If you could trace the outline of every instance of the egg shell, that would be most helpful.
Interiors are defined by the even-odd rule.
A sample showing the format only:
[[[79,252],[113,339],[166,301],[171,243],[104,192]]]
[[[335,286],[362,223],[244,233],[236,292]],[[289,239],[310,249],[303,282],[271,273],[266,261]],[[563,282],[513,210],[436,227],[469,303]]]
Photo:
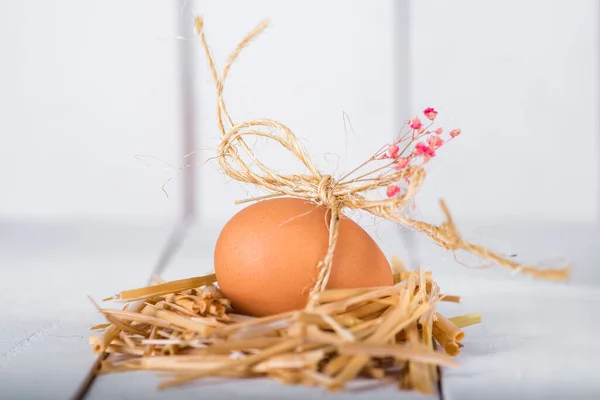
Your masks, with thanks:
[[[236,312],[254,316],[264,316],[303,308],[306,304],[309,292],[318,277],[317,264],[324,259],[328,247],[330,210],[307,200],[292,198],[278,198],[255,203],[238,212],[224,227],[217,241],[214,255],[215,271],[220,288],[231,301]],[[359,225],[343,215],[339,225],[339,235],[334,253],[332,269],[327,285],[327,289],[387,286],[394,284],[390,266],[385,256],[377,244]]]

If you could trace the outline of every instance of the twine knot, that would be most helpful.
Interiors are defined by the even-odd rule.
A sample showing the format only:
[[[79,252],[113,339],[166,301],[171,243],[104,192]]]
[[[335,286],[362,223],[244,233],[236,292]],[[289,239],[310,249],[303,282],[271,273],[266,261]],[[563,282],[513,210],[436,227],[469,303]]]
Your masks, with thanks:
[[[331,175],[326,174],[322,176],[320,181],[317,187],[317,193],[318,199],[323,206],[330,208],[332,208],[334,203],[339,202],[336,198],[335,192],[335,188],[336,182]]]

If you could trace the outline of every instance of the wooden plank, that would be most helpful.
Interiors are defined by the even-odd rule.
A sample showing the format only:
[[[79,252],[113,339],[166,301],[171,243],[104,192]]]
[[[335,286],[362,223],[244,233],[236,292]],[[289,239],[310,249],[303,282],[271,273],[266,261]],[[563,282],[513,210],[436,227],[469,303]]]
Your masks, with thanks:
[[[483,317],[483,324],[465,328],[464,350],[457,360],[463,365],[459,369],[444,369],[443,388],[446,395],[451,399],[512,398],[531,399],[592,398],[600,393],[600,382],[597,378],[597,364],[600,354],[597,337],[597,322],[593,316],[598,314],[597,308],[600,303],[600,288],[587,288],[572,286],[557,286],[534,282],[515,284],[512,289],[507,282],[489,281],[485,284],[479,284],[470,291],[465,288],[461,291],[463,308],[480,312]],[[457,309],[444,304],[445,309]],[[445,315],[453,315],[448,310]]]

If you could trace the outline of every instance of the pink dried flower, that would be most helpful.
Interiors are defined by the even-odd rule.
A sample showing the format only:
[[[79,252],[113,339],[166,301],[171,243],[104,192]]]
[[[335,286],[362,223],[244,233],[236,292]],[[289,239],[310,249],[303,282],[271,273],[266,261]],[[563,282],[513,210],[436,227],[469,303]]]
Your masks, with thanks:
[[[414,153],[419,156],[423,156],[426,160],[435,156],[435,150],[430,146],[422,142],[420,142],[416,144],[415,148]]]
[[[460,135],[461,131],[461,129],[455,129],[450,131],[450,136],[453,138],[459,135]]]
[[[434,108],[430,107],[426,108],[425,109],[423,112],[426,118],[432,121],[435,119],[438,113]]]
[[[428,140],[428,144],[434,149],[441,147],[444,142],[439,136],[430,136]]]
[[[443,133],[443,129],[441,128],[437,128],[434,132],[435,134],[440,135]]]
[[[422,127],[422,123],[418,117],[414,117],[411,122],[410,125],[411,128],[417,130],[421,129]]]
[[[399,186],[395,185],[389,185],[387,189],[387,196],[390,198],[396,196],[400,191],[400,190]]]
[[[390,145],[388,149],[388,154],[390,158],[396,158],[398,155],[399,151],[399,147],[396,145]]]
[[[395,167],[396,170],[402,170],[406,168],[410,163],[410,158],[406,157],[402,157],[398,159],[398,160]]]

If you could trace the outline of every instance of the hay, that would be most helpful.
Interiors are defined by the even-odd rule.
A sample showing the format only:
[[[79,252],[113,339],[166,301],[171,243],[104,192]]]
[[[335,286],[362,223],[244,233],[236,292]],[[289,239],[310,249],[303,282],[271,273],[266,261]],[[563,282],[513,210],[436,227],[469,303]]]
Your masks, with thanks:
[[[100,364],[99,374],[141,370],[160,371],[169,375],[159,387],[166,388],[208,377],[268,377],[290,384],[316,385],[331,390],[342,389],[349,381],[359,377],[395,382],[401,387],[430,393],[435,390],[437,379],[433,366],[454,367],[459,365],[449,356],[456,353],[449,344],[463,339],[464,334],[456,324],[435,312],[436,303],[442,299],[436,282],[431,280],[431,274],[420,272],[403,272],[401,281],[390,287],[327,290],[313,294],[306,309],[259,318],[236,315],[216,285],[209,283],[197,288],[196,283],[215,281],[210,276],[171,282],[123,292],[111,298],[114,302],[126,302],[125,309],[97,308],[109,322],[102,337],[95,336],[89,341],[94,352],[106,351],[111,355]],[[479,315],[453,318],[463,324],[471,324]],[[447,354],[434,349],[434,338],[438,340],[437,332],[441,332],[441,344]]]

